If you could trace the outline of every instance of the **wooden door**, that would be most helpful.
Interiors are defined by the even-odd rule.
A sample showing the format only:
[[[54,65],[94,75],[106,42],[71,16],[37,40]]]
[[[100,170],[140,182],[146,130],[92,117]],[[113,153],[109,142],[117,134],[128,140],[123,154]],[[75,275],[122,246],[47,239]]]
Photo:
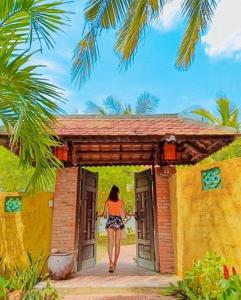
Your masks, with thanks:
[[[80,207],[79,220],[79,234],[78,257],[78,271],[93,267],[96,263],[96,226],[97,223],[96,218],[96,206],[98,191],[98,173],[94,173],[84,169],[80,169],[80,193],[79,191],[80,202],[79,209]]]
[[[155,271],[155,254],[154,231],[154,211],[152,187],[152,176],[151,169],[148,169],[139,173],[135,173],[135,195],[137,218],[136,231],[137,247],[136,251],[137,261],[138,265],[145,268]]]

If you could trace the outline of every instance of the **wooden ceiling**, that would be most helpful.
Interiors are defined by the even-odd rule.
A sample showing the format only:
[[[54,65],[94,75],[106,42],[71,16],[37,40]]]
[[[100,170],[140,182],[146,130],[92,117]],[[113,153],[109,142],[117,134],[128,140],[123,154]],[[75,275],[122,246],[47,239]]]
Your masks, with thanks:
[[[70,138],[62,139],[62,142],[67,144],[69,148],[69,165],[92,166],[125,165],[150,165],[157,164],[161,165],[178,164],[194,164],[220,149],[232,141],[233,141],[234,137],[220,136],[203,136],[193,138],[188,136],[175,136],[175,141],[177,152],[177,160],[164,160],[163,149],[164,142],[170,138],[168,137],[153,137],[149,136],[143,137],[128,137],[124,136],[114,137],[107,136],[97,137]]]

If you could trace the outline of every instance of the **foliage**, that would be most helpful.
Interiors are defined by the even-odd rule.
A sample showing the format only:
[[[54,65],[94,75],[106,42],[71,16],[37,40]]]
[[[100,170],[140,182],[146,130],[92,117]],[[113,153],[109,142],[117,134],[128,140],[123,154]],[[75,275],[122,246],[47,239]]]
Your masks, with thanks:
[[[47,276],[48,275],[43,272],[46,260],[42,255],[34,259],[28,252],[28,266],[24,267],[17,265],[12,266],[8,266],[5,264],[3,259],[1,259],[1,264],[4,265],[3,275],[0,279],[0,299],[5,299],[8,293],[15,291],[20,291],[22,294],[21,299],[26,300],[59,300],[60,298],[55,288],[51,286],[50,282],[48,279],[45,287],[41,289],[35,289],[36,285],[42,280],[46,280]]]
[[[111,166],[113,167],[92,167],[88,169],[94,172],[99,172],[99,188],[98,211],[100,212],[103,210],[105,202],[108,197],[111,188],[113,184],[119,186],[120,190],[120,197],[124,200],[125,204],[127,210],[131,212],[134,210],[135,198],[134,193],[134,173],[139,172],[147,168],[143,167],[144,166],[117,167]]]
[[[114,29],[117,33],[116,35],[115,52],[120,56],[120,66],[125,69],[131,64],[137,51],[138,46],[145,36],[146,28],[162,13],[164,5],[170,1],[170,0],[111,0],[88,0],[84,11],[86,24],[80,41],[77,45],[74,54],[73,59],[72,76],[75,81],[81,85],[89,78],[94,67],[99,57],[98,41],[103,31]],[[186,25],[186,28],[177,57],[176,64],[177,68],[181,68],[185,69],[189,67],[194,57],[196,45],[202,35],[210,24],[218,2],[217,0],[182,0],[182,15]]]
[[[5,298],[7,295],[8,290],[9,280],[5,279],[5,278],[0,276],[0,299],[5,299]]]
[[[65,12],[59,7],[65,2],[61,0],[56,1],[38,0],[2,0],[0,3],[0,59],[1,63],[0,68],[0,117],[5,129],[11,137],[10,142],[11,150],[18,152],[20,159],[20,166],[25,170],[32,167],[33,161],[35,167],[31,179],[31,184],[28,186],[39,190],[46,188],[46,184],[54,182],[55,176],[55,169],[60,167],[60,163],[55,157],[52,152],[52,147],[57,145],[54,129],[56,121],[56,116],[61,111],[57,104],[62,99],[61,94],[59,89],[42,78],[38,70],[38,66],[28,64],[34,54],[30,52],[32,46],[37,47],[42,50],[44,44],[49,48],[53,47],[54,41],[53,34],[58,33],[65,22]]]
[[[177,295],[183,299],[216,299],[222,292],[222,288],[220,283],[223,278],[223,267],[225,263],[225,259],[222,257],[214,253],[207,253],[204,258],[198,261],[193,263],[191,270],[186,273],[184,277],[183,281],[178,282],[177,286],[171,285],[167,290],[167,294],[172,295]]]
[[[60,300],[61,298],[58,294],[56,289],[52,286],[51,285],[49,281],[47,281],[46,285],[44,288],[40,289],[33,289],[23,295],[22,300]]]
[[[214,124],[219,125],[232,127],[238,131],[240,130],[240,111],[238,107],[234,105],[231,105],[230,100],[226,98],[220,98],[216,100],[217,110],[218,114],[203,108],[196,109],[192,111],[193,114],[199,117],[204,121]],[[227,159],[235,158],[237,157],[241,157],[241,139],[237,138],[234,142],[223,148],[217,152],[211,155],[206,159],[200,162],[200,164],[204,164],[215,161],[221,161]]]
[[[1,160],[0,169],[0,191],[7,192],[21,192],[25,191],[31,179],[32,175],[34,171],[34,168],[28,168],[24,170],[19,167],[20,160],[18,156],[15,155],[4,147],[0,147],[0,162]],[[54,191],[54,183],[49,183],[43,191]]]
[[[222,279],[220,283],[222,291],[221,295],[218,298],[218,300],[240,300],[241,298],[241,281],[237,273],[236,275],[231,276],[227,279]]]
[[[24,171],[20,168],[19,167],[19,157],[16,156],[12,153],[6,149],[2,147],[0,147],[0,162],[1,160],[0,169],[0,191],[9,192],[20,192],[25,190],[31,178],[33,172],[34,171],[30,168]]]
[[[20,290],[24,293],[25,293],[34,289],[34,288],[41,280],[45,279],[47,275],[44,275],[43,272],[46,259],[41,255],[34,259],[28,252],[28,266],[24,267],[17,265],[15,266],[11,266],[7,268],[7,273],[9,277],[9,286],[11,290]]]
[[[122,101],[112,96],[108,96],[104,101],[102,106],[97,105],[92,101],[88,101],[86,104],[87,107],[86,112],[89,113],[94,113],[102,115],[130,115],[135,114],[140,115],[144,115],[149,113],[153,113],[157,107],[159,102],[158,98],[150,94],[151,93],[143,92],[137,99],[136,104],[134,110],[131,104],[123,104]]]
[[[236,140],[215,153],[211,155],[207,158],[198,163],[200,164],[204,164],[211,163],[217,161],[221,161],[225,160],[230,159],[241,157],[241,138],[237,138]]]
[[[193,114],[198,116],[202,118],[202,120],[206,121],[213,124],[225,126],[232,127],[239,131],[240,127],[239,116],[240,113],[239,108],[233,105],[231,105],[230,100],[226,98],[220,98],[216,100],[216,103],[218,115],[213,113],[206,109],[202,108],[196,109],[192,111]]]

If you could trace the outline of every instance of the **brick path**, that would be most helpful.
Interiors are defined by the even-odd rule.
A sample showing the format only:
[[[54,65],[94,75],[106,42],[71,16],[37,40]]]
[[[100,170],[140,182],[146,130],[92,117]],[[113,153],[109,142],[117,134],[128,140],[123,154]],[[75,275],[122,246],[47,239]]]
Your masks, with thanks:
[[[108,274],[108,259],[107,254],[102,262],[98,263],[94,268],[83,271],[73,277],[72,279],[54,282],[52,283],[57,289],[64,300],[159,300],[170,300],[175,298],[170,297],[160,296],[161,288],[168,286],[169,282],[175,283],[178,278],[173,275],[162,275],[137,266],[133,258],[135,257],[135,245],[129,245],[127,246],[122,246],[121,249],[120,261],[117,270],[112,274]],[[45,283],[43,282],[38,285],[38,287],[42,287]]]

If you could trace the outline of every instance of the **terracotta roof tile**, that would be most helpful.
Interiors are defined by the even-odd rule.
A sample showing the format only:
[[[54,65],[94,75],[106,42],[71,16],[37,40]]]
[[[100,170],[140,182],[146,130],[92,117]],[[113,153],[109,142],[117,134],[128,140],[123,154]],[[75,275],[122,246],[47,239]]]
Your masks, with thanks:
[[[56,129],[59,136],[89,136],[104,135],[113,136],[124,135],[133,136],[156,135],[160,136],[168,134],[193,135],[233,135],[237,132],[233,128],[208,124],[200,121],[184,118],[178,115],[161,115],[139,116],[118,116],[114,117],[106,116],[103,117],[99,116],[86,116],[78,115],[72,116],[60,116]]]

